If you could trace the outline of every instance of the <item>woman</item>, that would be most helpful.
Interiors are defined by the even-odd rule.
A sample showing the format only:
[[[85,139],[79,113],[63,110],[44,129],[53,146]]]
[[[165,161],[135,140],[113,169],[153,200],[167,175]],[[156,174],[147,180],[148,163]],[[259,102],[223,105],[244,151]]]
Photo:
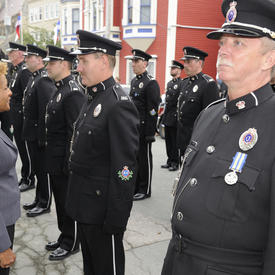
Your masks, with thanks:
[[[12,247],[14,235],[14,226],[16,221],[20,215],[20,198],[15,167],[17,156],[17,150],[15,146],[3,131],[0,128],[0,275],[9,275],[9,268],[15,261],[15,255],[12,250]],[[6,63],[0,62],[0,112],[8,111],[10,109],[9,102],[12,93],[7,86],[6,72],[7,68]]]

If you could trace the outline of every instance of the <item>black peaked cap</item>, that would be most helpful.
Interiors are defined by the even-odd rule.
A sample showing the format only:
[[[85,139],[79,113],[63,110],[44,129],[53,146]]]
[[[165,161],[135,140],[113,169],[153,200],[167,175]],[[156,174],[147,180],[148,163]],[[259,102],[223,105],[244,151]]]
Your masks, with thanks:
[[[63,60],[70,61],[68,62],[73,62],[75,56],[70,54],[70,52],[64,49],[51,45],[47,45],[47,48],[48,52],[47,57],[42,60],[46,61]]]
[[[7,52],[10,52],[15,50],[24,51],[25,53],[26,49],[26,46],[16,43],[12,42],[9,42],[9,48],[6,49]]]
[[[31,44],[27,44],[26,47],[27,47],[25,55],[34,55],[39,56],[43,58],[45,58],[47,54],[47,51],[36,46]]]
[[[181,60],[192,59],[199,59],[204,60],[208,55],[209,54],[199,49],[193,47],[187,46],[183,48],[184,56],[185,57],[181,58]]]
[[[149,54],[141,50],[137,49],[133,49],[132,51],[133,57],[132,55],[132,59],[141,59],[145,61],[147,61],[153,57]]]
[[[181,70],[184,69],[184,65],[181,63],[175,60],[172,60],[172,63],[170,67],[172,68],[175,67],[181,69]]]

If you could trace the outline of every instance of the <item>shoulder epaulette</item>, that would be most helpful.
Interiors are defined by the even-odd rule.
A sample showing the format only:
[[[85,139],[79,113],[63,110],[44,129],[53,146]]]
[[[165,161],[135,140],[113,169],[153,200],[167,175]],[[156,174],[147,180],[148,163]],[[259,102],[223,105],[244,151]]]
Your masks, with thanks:
[[[130,97],[126,94],[122,87],[118,84],[115,84],[113,87],[113,91],[118,101],[130,101]]]
[[[226,98],[222,98],[222,99],[217,100],[209,104],[205,109],[207,109],[214,105],[215,105],[222,102],[226,100]]]
[[[80,91],[80,88],[76,82],[77,81],[71,80],[70,79],[69,84],[71,91]]]
[[[202,77],[208,82],[210,82],[215,81],[212,77],[206,74],[202,74]]]
[[[47,71],[43,70],[42,72],[41,70],[41,77],[48,77],[48,75]]]

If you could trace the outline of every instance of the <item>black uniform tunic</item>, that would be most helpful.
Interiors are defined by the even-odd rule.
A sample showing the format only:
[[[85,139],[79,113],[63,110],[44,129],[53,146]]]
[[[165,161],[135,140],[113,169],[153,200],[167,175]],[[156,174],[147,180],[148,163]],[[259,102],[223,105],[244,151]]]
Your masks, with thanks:
[[[134,105],[118,83],[112,77],[88,89],[88,100],[84,105],[76,122],[74,128],[69,166],[70,172],[67,203],[67,213],[78,222],[84,263],[84,274],[108,275],[113,273],[113,267],[116,266],[116,274],[124,274],[124,255],[122,239],[131,210],[137,169],[138,136],[138,114]],[[115,251],[116,258],[113,257],[112,251]],[[117,262],[113,266],[113,258]]]
[[[37,178],[36,200],[39,207],[44,208],[50,207],[51,196],[50,183],[49,183],[45,167],[45,146],[46,142],[45,125],[45,118],[46,106],[52,94],[56,89],[53,82],[49,79],[45,67],[34,72],[30,78],[25,91],[23,101],[23,126],[22,137],[26,140],[31,159],[31,163]]]
[[[73,125],[77,118],[86,98],[83,92],[74,79],[72,75],[70,75],[65,78],[55,83],[57,90],[52,96],[47,106],[45,119],[46,123],[46,170],[50,175],[50,181],[55,201],[56,207],[58,226],[61,233],[58,239],[59,245],[62,248],[68,251],[78,249],[79,242],[77,236],[75,222],[67,214],[65,210],[65,205],[68,186],[68,162],[70,147],[70,142],[72,137]]]
[[[219,93],[218,88],[214,79],[207,75],[202,73],[184,79],[182,89],[178,101],[178,146],[182,156],[190,140],[193,128],[194,123],[196,119],[200,112],[212,102],[219,98]]]
[[[172,223],[173,237],[170,243],[164,264],[162,275],[171,275],[192,274],[201,275],[208,274],[223,275],[227,274],[258,275],[273,275],[275,268],[274,253],[275,199],[274,177],[275,169],[275,143],[274,136],[275,114],[275,97],[269,83],[254,92],[240,98],[215,104],[202,112],[196,123],[191,140],[185,154],[185,163],[176,192],[172,214]],[[241,172],[236,172],[238,179],[236,183],[231,183],[224,178],[231,171],[230,167],[237,152],[248,154]],[[258,133],[250,136],[246,134],[253,129]],[[241,145],[245,139],[250,149]]]
[[[22,137],[23,119],[23,108],[22,103],[24,91],[31,75],[31,72],[27,68],[24,62],[21,63],[14,67],[9,83],[9,88],[11,89],[12,93],[10,105],[11,122],[13,126],[13,132],[15,140],[19,153],[22,164],[21,173],[22,179],[26,184],[30,184],[29,180],[33,180],[33,171],[31,171],[31,167],[30,158],[27,151],[25,142]]]
[[[150,196],[151,194],[152,166],[153,165],[152,160],[151,143],[155,140],[154,137],[156,130],[156,126],[158,115],[158,107],[161,100],[160,97],[160,89],[158,83],[149,75],[146,70],[144,73],[136,76],[131,82],[131,86],[130,95],[134,103],[137,108],[139,113],[140,123],[140,141],[138,161],[138,172],[136,184],[136,188],[135,193],[141,193]]]
[[[177,144],[177,105],[178,99],[181,89],[182,83],[183,83],[181,78],[173,79],[167,83],[167,87],[165,101],[165,110],[163,116],[162,122],[165,126],[165,138],[167,157],[168,155],[167,164],[170,166],[178,166],[179,160]]]

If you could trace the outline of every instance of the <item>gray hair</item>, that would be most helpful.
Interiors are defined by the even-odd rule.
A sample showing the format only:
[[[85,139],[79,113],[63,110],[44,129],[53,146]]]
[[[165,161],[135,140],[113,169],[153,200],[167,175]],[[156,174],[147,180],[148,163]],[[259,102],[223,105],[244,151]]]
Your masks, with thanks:
[[[116,57],[111,55],[108,55],[107,53],[107,57],[109,62],[109,66],[111,70],[113,70],[116,64]],[[101,52],[96,52],[95,54],[96,58],[99,58],[103,56],[105,54]]]
[[[274,51],[275,49],[275,41],[267,37],[263,37],[261,38],[262,44],[262,54],[265,54],[270,51]],[[271,72],[271,76],[274,77],[275,73],[275,64],[272,68]]]

